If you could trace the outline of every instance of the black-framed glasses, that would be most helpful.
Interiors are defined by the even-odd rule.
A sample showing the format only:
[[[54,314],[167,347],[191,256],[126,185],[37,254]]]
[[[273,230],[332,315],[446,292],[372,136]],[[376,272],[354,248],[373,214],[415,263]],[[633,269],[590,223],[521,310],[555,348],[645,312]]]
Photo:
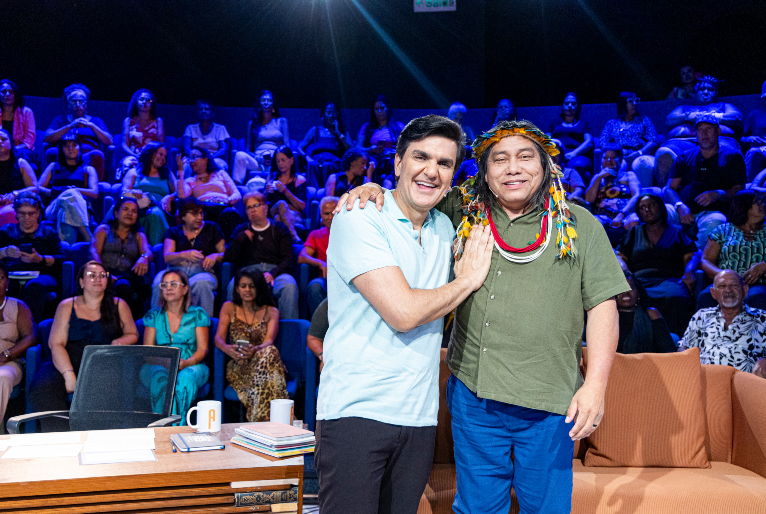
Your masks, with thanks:
[[[160,284],[160,288],[164,290],[169,289],[174,290],[178,289],[181,285],[184,285],[180,282],[176,281],[171,281],[173,282],[161,282]]]
[[[252,210],[262,207],[260,206],[268,205],[264,203],[255,203],[248,205],[246,208],[246,210]]]

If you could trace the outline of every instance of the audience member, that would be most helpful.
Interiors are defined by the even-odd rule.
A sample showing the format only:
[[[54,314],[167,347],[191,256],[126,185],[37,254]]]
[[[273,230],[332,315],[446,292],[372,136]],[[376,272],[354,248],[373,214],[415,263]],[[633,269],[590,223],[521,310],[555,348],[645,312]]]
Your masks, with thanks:
[[[646,116],[640,114],[637,107],[641,100],[633,92],[621,92],[616,103],[618,118],[608,120],[603,129],[600,136],[600,143],[603,149],[608,146],[619,145],[622,149],[625,161],[624,166],[635,172],[644,186],[649,188],[652,184],[652,171],[654,164],[653,156],[657,148],[658,136],[652,121]]]
[[[206,221],[202,205],[194,198],[188,198],[180,202],[178,214],[182,224],[171,228],[165,234],[163,249],[163,255],[168,270],[183,270],[189,279],[192,304],[201,307],[211,318],[214,313],[214,298],[217,280],[213,272],[214,265],[221,261],[225,250],[225,240],[218,225],[213,222]],[[160,298],[160,283],[163,275],[159,274],[153,280],[152,307],[158,307]]]
[[[334,216],[334,211],[339,199],[332,196],[325,196],[320,202],[320,211],[323,227],[310,233],[298,257],[298,262],[307,264],[318,269],[319,277],[312,280],[308,285],[307,295],[309,312],[310,316],[317,307],[327,296],[327,249],[329,242],[331,224]]]
[[[84,162],[96,168],[99,182],[104,178],[104,148],[112,144],[113,139],[102,119],[91,115],[87,114],[87,104],[90,94],[90,90],[82,84],[72,84],[64,89],[64,98],[70,114],[57,116],[51,123],[46,131],[44,141],[50,145],[58,143],[63,136],[70,134],[74,135],[79,143]],[[56,161],[56,148],[49,148],[45,155],[45,163]]]
[[[366,151],[376,163],[376,171],[375,182],[382,182],[382,175],[387,175],[393,172],[393,164],[396,142],[405,125],[401,122],[394,120],[387,97],[383,95],[378,95],[370,108],[369,121],[362,125],[358,133],[356,145],[359,149]]]
[[[625,170],[622,166],[623,155],[620,146],[605,146],[602,163],[601,171],[594,175],[585,193],[585,200],[591,204],[593,214],[604,226],[613,245],[624,235],[625,231],[623,227],[625,219],[634,211],[641,189],[641,183],[634,172]]]
[[[581,177],[590,177],[593,167],[592,157],[593,143],[592,129],[588,123],[580,118],[581,108],[575,93],[569,92],[565,97],[559,119],[551,124],[549,132],[552,138],[563,147],[563,163],[566,167],[575,169]]]
[[[232,301],[225,302],[221,309],[215,341],[216,346],[232,359],[227,366],[226,377],[246,409],[246,419],[251,422],[270,421],[270,400],[288,398],[284,365],[274,344],[279,328],[280,311],[274,306],[274,302],[263,274],[259,271],[241,269],[236,274]]]
[[[177,179],[171,170],[166,166],[167,150],[163,143],[154,141],[148,143],[140,153],[137,166],[126,173],[122,181],[122,195],[136,198],[139,209],[139,223],[146,233],[147,238],[151,246],[162,243],[164,235],[173,220],[169,214],[172,210],[172,203],[176,189]]]
[[[36,193],[38,189],[37,177],[30,163],[25,158],[20,157],[9,133],[5,129],[0,129],[0,225],[16,222],[13,206],[13,202],[18,194],[27,191]]]
[[[243,268],[247,271],[257,270],[263,273],[267,284],[273,288],[273,293],[278,303],[279,311],[283,319],[295,319],[299,318],[298,303],[298,288],[296,280],[290,273],[292,262],[292,237],[288,228],[281,222],[268,220],[268,204],[264,195],[258,192],[252,192],[245,195],[244,202],[249,222],[236,229],[224,256],[224,261],[232,263],[235,269]],[[231,301],[233,297],[234,283],[233,278],[227,289],[227,300]]]
[[[131,170],[135,170],[138,164],[138,159],[134,156],[130,155],[122,158],[119,162],[117,167],[115,171],[115,182],[121,182],[127,173],[131,171]]]
[[[744,134],[741,139],[742,145],[750,148],[746,150],[745,158],[748,180],[753,181],[756,176],[766,168],[766,80],[762,86],[762,91],[761,98],[762,106],[750,112],[745,120],[744,129]],[[2,90],[0,85],[0,93]]]
[[[741,371],[751,373],[766,379],[766,347],[763,338],[766,333],[766,311],[748,306],[744,300],[748,291],[748,287],[741,276],[733,270],[722,270],[715,278],[711,293],[719,306],[700,309],[693,317],[683,337],[678,344],[679,352],[694,347],[700,347],[700,363],[732,366]]]
[[[645,301],[658,309],[667,318],[671,331],[677,334],[683,333],[693,313],[694,299],[692,295],[696,283],[694,272],[699,266],[699,257],[696,246],[680,229],[668,223],[668,212],[661,198],[653,194],[641,194],[638,200],[637,211],[640,224],[632,227],[618,245],[617,250],[636,280],[645,291]]]
[[[744,188],[746,181],[746,176],[744,160],[740,152],[719,144],[720,129],[717,118],[713,116],[698,116],[695,125],[699,146],[686,151],[675,160],[669,174],[669,180],[663,191],[665,200],[674,206],[683,225],[697,228],[697,247],[704,249],[709,234],[719,225],[725,223],[731,199],[736,192]]]
[[[280,145],[290,145],[288,122],[286,118],[280,116],[279,110],[270,91],[264,90],[254,108],[253,116],[247,125],[246,146],[246,151],[236,153],[235,157],[233,177],[236,182],[240,184],[247,182],[247,170],[264,170],[270,168],[273,155]]]
[[[671,100],[690,102],[695,98],[695,86],[697,79],[693,67],[687,65],[682,67],[680,71],[681,86],[674,87],[668,96],[666,100],[673,101]]]
[[[342,120],[340,111],[333,102],[328,102],[321,112],[321,124],[311,127],[299,145],[300,151],[309,156],[314,160],[320,163],[329,163],[336,171],[340,169],[340,160],[345,152],[353,146],[354,142]]]
[[[738,144],[734,138],[734,133],[739,130],[742,124],[742,114],[733,104],[722,102],[716,102],[718,92],[719,82],[717,78],[706,75],[697,81],[695,86],[696,94],[694,103],[677,106],[666,118],[666,124],[669,129],[667,139],[655,154],[656,163],[654,173],[655,179],[660,187],[665,186],[669,171],[676,157],[695,147],[696,126],[700,117],[710,118],[715,117],[721,127],[722,138],[721,143],[733,150],[739,150]]]
[[[132,96],[128,108],[128,114],[123,123],[122,149],[127,155],[137,157],[148,143],[153,142],[165,143],[164,121],[156,113],[156,98],[148,89],[139,89]]]
[[[177,195],[180,200],[192,196],[204,204],[206,218],[212,221],[216,221],[220,226],[225,236],[229,237],[236,226],[242,222],[240,214],[232,206],[241,200],[241,194],[227,172],[217,168],[218,159],[213,159],[208,150],[198,146],[193,146],[187,160],[177,157],[178,176],[177,181]],[[190,162],[190,170],[195,175],[185,179],[186,162]]]
[[[364,183],[372,181],[375,169],[375,161],[370,159],[366,152],[357,148],[352,148],[344,153],[341,163],[341,172],[329,175],[325,185],[325,196],[339,196]]]
[[[467,113],[467,107],[463,104],[459,102],[452,103],[448,110],[447,117],[462,127],[465,144],[470,146],[476,137],[471,127],[463,123],[465,114]]]
[[[225,126],[213,122],[214,114],[213,104],[207,100],[198,100],[197,105],[198,123],[187,125],[183,135],[184,156],[190,157],[195,146],[205,149],[215,161],[217,169],[228,170],[227,156],[229,152],[228,140],[230,136]]]
[[[7,405],[13,388],[21,382],[25,365],[26,350],[36,343],[36,336],[35,323],[30,310],[24,302],[6,296],[9,283],[7,266],[0,260],[0,395],[0,434],[4,433],[5,426],[3,422]]]
[[[138,341],[138,332],[128,306],[123,300],[114,298],[111,280],[108,272],[101,263],[90,261],[78,271],[77,280],[79,295],[62,301],[56,310],[48,342],[52,360],[44,362],[33,378],[28,395],[34,412],[68,410],[68,394],[74,392],[84,349],[91,345],[131,345]],[[69,431],[68,420],[54,417],[40,419],[41,432]]]
[[[0,257],[10,271],[36,271],[41,274],[27,282],[22,292],[18,281],[12,281],[9,287],[12,296],[23,299],[30,308],[35,319],[44,320],[44,308],[48,293],[55,292],[58,288],[58,281],[55,277],[61,277],[61,265],[64,259],[61,242],[56,231],[48,226],[41,225],[42,204],[39,196],[31,192],[25,192],[18,195],[13,203],[18,223],[5,224],[0,229]]]
[[[80,142],[70,133],[59,139],[57,161],[50,164],[44,171],[39,181],[38,189],[43,196],[52,199],[45,211],[45,218],[55,222],[61,240],[72,244],[77,242],[79,233],[84,241],[89,241],[92,237],[90,230],[90,199],[97,199],[99,195],[97,170],[92,166],[87,165],[84,161]]]
[[[560,151],[557,155],[552,157],[555,164],[559,166],[563,175],[560,180],[563,188],[567,194],[567,200],[573,201],[579,205],[583,206],[588,205],[584,198],[586,185],[578,171],[562,164],[563,156],[563,151]]]
[[[705,246],[701,264],[707,276],[713,279],[723,270],[730,269],[740,274],[750,289],[745,300],[752,307],[766,309],[766,259],[766,229],[764,229],[764,219],[766,215],[763,194],[752,190],[744,190],[738,192],[732,199],[729,222],[718,226],[710,234]],[[716,304],[710,290],[705,290],[698,299],[698,307],[711,307]]]
[[[153,259],[153,253],[146,236],[140,229],[138,221],[139,208],[136,200],[132,198],[121,198],[115,204],[112,211],[113,219],[98,226],[91,241],[89,253],[93,261],[102,263],[109,273],[114,283],[115,295],[127,302],[135,319],[139,319],[144,313],[143,301],[147,296],[144,278]]]
[[[630,273],[626,270],[625,275],[631,290],[616,297],[617,308],[619,316],[619,332],[617,352],[625,354],[648,353],[670,353],[676,351],[676,345],[672,337],[667,324],[658,310],[648,305],[643,289]]]
[[[161,294],[158,307],[151,310],[142,318],[145,326],[143,344],[149,346],[156,345],[180,349],[180,360],[177,375],[172,413],[181,416],[180,426],[186,425],[186,415],[197,396],[199,389],[207,383],[209,378],[209,369],[205,362],[208,349],[210,318],[204,310],[197,306],[191,306],[189,280],[182,270],[166,270],[160,274],[160,284]],[[149,388],[153,412],[161,413],[164,405],[168,371],[165,367],[145,365],[141,372],[141,379],[145,386]]]
[[[517,117],[514,104],[508,99],[501,99],[498,103],[496,107],[496,111],[494,119],[492,126],[496,126],[500,121],[512,121],[517,119]]]
[[[17,156],[27,161],[33,168],[37,168],[37,157],[34,151],[36,138],[36,126],[33,111],[25,105],[25,100],[20,90],[15,83],[7,79],[1,79],[0,84],[0,101],[2,105],[2,128],[10,137]]]
[[[272,173],[273,179],[266,184],[264,191],[270,210],[270,216],[287,226],[293,238],[293,242],[300,244],[301,240],[296,231],[296,226],[302,222],[302,212],[306,207],[307,193],[305,177],[296,173],[296,167],[295,158],[289,146],[280,146],[275,152],[272,162]]]
[[[312,316],[307,338],[307,346],[315,355],[319,361],[319,370],[320,374],[324,366],[323,351],[323,342],[329,328],[328,307],[328,302],[325,298],[317,307]]]

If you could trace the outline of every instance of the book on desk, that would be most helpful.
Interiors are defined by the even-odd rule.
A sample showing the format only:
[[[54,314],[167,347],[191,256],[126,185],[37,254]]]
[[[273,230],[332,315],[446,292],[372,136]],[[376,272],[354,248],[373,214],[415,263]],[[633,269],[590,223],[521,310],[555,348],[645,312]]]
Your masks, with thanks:
[[[274,457],[283,457],[299,455],[313,452],[315,445],[315,436],[313,432],[280,423],[263,422],[265,423],[253,423],[241,426],[235,430],[236,435],[231,439],[232,443]]]
[[[222,450],[226,447],[218,438],[210,434],[196,433],[180,433],[170,435],[171,442],[179,451],[186,452],[212,450]]]

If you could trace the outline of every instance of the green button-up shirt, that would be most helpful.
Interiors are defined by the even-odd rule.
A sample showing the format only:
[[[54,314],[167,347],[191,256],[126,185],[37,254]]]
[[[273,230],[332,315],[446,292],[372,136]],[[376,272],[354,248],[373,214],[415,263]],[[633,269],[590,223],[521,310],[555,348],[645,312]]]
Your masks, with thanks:
[[[480,397],[529,408],[565,415],[575,391],[582,385],[579,364],[585,311],[621,293],[630,290],[603,227],[588,211],[577,206],[569,206],[576,222],[578,258],[559,259],[554,226],[552,242],[536,260],[523,264],[508,262],[495,248],[489,273],[482,287],[470,295],[457,309],[446,362],[454,375]],[[542,229],[540,211],[530,212],[511,221],[503,209],[493,202],[492,216],[499,234],[505,242],[514,247],[526,247]],[[448,215],[456,226],[462,220],[461,195],[454,187],[437,208]]]

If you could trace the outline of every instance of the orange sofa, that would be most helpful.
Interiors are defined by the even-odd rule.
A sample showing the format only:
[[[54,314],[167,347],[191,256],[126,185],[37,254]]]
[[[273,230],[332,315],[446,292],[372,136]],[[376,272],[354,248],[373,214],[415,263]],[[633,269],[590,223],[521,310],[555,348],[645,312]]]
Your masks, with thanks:
[[[579,514],[604,514],[609,513],[654,514],[667,512],[673,514],[709,513],[766,514],[766,380],[725,366],[701,365],[700,370],[701,400],[704,410],[701,422],[704,426],[704,450],[700,447],[701,458],[711,467],[593,467],[583,465],[589,445],[588,439],[575,445],[572,513]],[[420,502],[418,514],[450,513],[456,489],[456,478],[453,451],[451,419],[446,403],[445,390],[450,373],[442,358],[440,374],[440,402],[434,462],[428,484]],[[635,399],[626,397],[615,412],[606,412],[602,427],[609,416],[617,420],[636,404]],[[625,392],[613,388],[606,392],[613,400]],[[512,504],[510,514],[519,512],[518,503],[511,490]],[[641,426],[635,426],[636,434],[626,434],[626,440],[641,435]],[[651,448],[643,448],[641,452],[633,452],[633,457],[651,453]],[[674,444],[661,441],[654,446]],[[641,444],[652,445],[650,440]]]

